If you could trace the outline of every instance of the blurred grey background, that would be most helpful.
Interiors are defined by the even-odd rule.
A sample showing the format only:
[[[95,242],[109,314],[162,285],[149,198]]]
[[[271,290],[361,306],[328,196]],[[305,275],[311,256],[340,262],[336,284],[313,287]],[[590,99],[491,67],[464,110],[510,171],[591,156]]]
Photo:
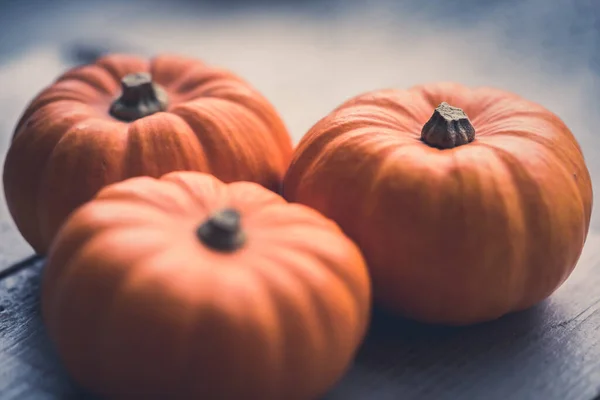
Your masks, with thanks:
[[[404,88],[420,83],[437,80],[454,80],[473,85],[490,85],[514,91],[551,109],[565,121],[580,141],[592,174],[600,171],[599,101],[600,47],[599,30],[600,4],[599,0],[371,0],[181,0],[79,1],[75,0],[35,1],[0,1],[0,164],[4,159],[14,125],[30,99],[68,67],[102,51],[130,51],[145,55],[168,51],[188,54],[228,68],[244,76],[270,99],[281,113],[297,142],[308,128],[342,101],[363,91],[391,87]],[[0,221],[9,219],[4,199],[0,193]],[[594,217],[594,227],[600,227],[599,219]]]

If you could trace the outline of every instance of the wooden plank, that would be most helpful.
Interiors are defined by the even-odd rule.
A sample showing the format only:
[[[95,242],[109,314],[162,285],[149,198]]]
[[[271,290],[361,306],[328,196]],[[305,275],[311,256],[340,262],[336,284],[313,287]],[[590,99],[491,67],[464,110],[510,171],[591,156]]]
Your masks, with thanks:
[[[466,328],[443,328],[426,326],[377,313],[368,337],[353,367],[339,385],[326,396],[326,400],[468,399],[511,400],[545,399],[550,400],[591,400],[600,394],[600,278],[600,234],[591,234],[576,271],[569,280],[548,300],[528,311],[511,315],[494,322]],[[85,393],[68,378],[46,336],[39,312],[38,296],[42,261],[38,260],[0,282],[0,398],[8,400],[45,398],[54,399],[86,397]]]
[[[70,381],[62,368],[44,331],[39,312],[38,294],[42,261],[38,260],[29,265],[29,267],[0,281],[0,399],[31,399],[46,398],[59,399],[76,397],[82,392]]]

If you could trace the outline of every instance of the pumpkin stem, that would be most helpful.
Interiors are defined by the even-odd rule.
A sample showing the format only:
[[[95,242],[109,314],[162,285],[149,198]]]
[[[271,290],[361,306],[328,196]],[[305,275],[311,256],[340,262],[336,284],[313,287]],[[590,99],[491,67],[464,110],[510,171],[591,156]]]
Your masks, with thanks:
[[[123,121],[130,122],[158,112],[166,110],[168,103],[168,99],[166,93],[163,88],[153,82],[150,73],[131,73],[121,79],[122,93],[112,104],[110,110],[110,114],[116,118]]]
[[[449,149],[472,142],[475,137],[475,129],[464,111],[458,107],[454,107],[443,101],[435,110],[432,116],[422,128],[421,136],[421,140],[430,146],[441,149]]]
[[[197,236],[204,244],[212,249],[225,252],[231,252],[241,248],[245,241],[245,235],[241,228],[241,215],[237,210],[230,208],[225,208],[211,215],[206,221],[201,224],[197,230]]]

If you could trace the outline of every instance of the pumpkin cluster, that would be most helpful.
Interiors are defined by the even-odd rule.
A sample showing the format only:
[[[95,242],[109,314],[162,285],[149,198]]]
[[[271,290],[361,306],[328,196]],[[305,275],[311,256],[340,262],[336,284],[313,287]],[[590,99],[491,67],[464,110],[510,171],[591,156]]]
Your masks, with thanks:
[[[50,336],[72,376],[90,391],[112,398],[318,399],[348,370],[367,331],[372,303],[397,315],[426,323],[464,325],[487,321],[533,306],[554,292],[574,270],[589,231],[593,199],[591,181],[581,149],[566,125],[552,112],[517,95],[489,87],[470,88],[457,83],[433,83],[402,90],[377,90],[350,98],[315,124],[294,149],[288,132],[275,108],[252,86],[233,73],[189,58],[165,54],[148,60],[128,55],[111,55],[68,71],[33,100],[18,122],[4,168],[4,187],[9,209],[21,234],[39,254],[48,254],[42,286],[42,313]]]

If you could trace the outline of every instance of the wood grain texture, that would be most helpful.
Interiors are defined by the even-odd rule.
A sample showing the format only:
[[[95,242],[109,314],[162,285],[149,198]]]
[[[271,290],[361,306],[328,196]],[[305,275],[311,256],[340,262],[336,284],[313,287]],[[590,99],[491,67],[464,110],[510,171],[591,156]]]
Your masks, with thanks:
[[[0,281],[0,399],[58,399],[79,398],[81,393],[69,380],[57,359],[51,344],[46,337],[40,317],[38,305],[39,273],[42,264],[39,260],[30,264],[29,267]]]
[[[600,264],[600,234],[591,234],[575,274],[552,297],[538,306],[525,312],[510,315],[497,321],[467,328],[443,328],[426,326],[376,313],[369,335],[355,363],[344,379],[326,396],[324,400],[473,399],[505,399],[592,400],[600,394]],[[38,294],[43,260],[33,260],[24,268],[0,281],[0,399],[70,399],[91,398],[68,378],[45,332],[40,318]]]

